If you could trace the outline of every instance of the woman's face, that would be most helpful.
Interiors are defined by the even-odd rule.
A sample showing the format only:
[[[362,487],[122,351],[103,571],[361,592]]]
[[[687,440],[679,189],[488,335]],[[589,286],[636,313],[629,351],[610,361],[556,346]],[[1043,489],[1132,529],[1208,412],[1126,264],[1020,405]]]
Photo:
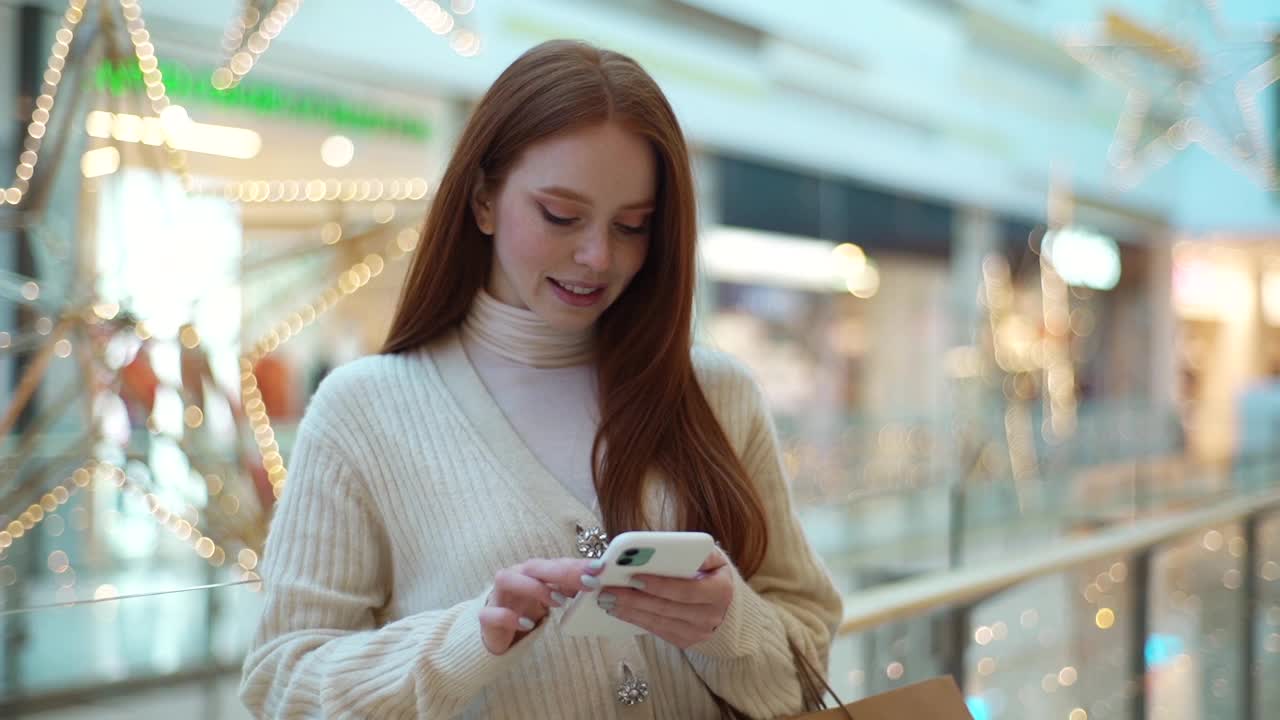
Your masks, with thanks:
[[[477,192],[472,206],[481,232],[493,236],[494,256],[487,290],[498,300],[513,306],[532,310],[551,326],[564,330],[588,329],[621,294],[644,263],[649,244],[651,215],[655,204],[656,172],[654,152],[643,138],[610,122],[559,134],[529,146],[513,166],[496,192]]]

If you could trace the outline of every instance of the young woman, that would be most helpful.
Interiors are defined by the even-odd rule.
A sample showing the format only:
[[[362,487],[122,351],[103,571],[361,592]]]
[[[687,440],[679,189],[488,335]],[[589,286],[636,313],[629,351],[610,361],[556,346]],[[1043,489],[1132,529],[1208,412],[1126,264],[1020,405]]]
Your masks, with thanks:
[[[722,710],[714,695],[743,715],[770,719],[802,710],[802,683],[792,649],[824,668],[841,601],[793,515],[774,430],[760,393],[744,370],[724,355],[691,347],[691,320],[695,270],[695,202],[687,149],[673,112],[657,85],[632,59],[578,43],[557,40],[527,51],[500,76],[471,116],[438,190],[382,353],[344,366],[325,379],[304,417],[263,563],[267,606],[244,670],[241,697],[257,715],[297,717],[546,718],[717,718]],[[596,587],[605,535],[639,529],[708,531],[721,544],[694,581],[637,576],[628,588],[605,588],[599,602],[617,616],[650,632],[622,642],[560,636],[552,612],[580,591]]]

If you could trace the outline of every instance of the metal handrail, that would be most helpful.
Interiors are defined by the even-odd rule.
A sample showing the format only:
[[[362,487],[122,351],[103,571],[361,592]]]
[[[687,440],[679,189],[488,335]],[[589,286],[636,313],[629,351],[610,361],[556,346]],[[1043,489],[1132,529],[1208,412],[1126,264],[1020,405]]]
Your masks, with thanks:
[[[889,622],[907,619],[929,611],[974,603],[1002,590],[1045,576],[1097,561],[1140,551],[1201,529],[1220,525],[1280,509],[1280,490],[1235,497],[1208,507],[1144,520],[1099,532],[1089,537],[1054,544],[1032,554],[1005,561],[987,561],[979,565],[941,571],[856,592],[845,598],[845,614],[836,634],[843,635],[864,631]]]

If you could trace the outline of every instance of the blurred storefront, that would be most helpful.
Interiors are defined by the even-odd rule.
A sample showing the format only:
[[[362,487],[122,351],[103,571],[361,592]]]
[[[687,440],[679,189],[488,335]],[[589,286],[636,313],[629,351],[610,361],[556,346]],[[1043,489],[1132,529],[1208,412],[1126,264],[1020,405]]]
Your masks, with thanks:
[[[806,499],[828,501],[844,495],[850,485],[867,487],[910,476],[907,465],[925,477],[931,472],[932,410],[941,404],[945,392],[942,358],[949,342],[949,256],[952,237],[952,209],[940,203],[900,195],[845,179],[723,156],[715,166],[713,224],[704,232],[702,248],[705,276],[704,330],[711,343],[741,358],[754,370],[779,419],[797,476],[813,479],[816,485],[802,489]]]
[[[974,424],[973,432],[1008,436],[1000,416],[1011,404],[1028,408],[1026,439],[1050,466],[1100,462],[1134,452],[1173,453],[1181,446],[1169,388],[1173,360],[1166,339],[1173,331],[1168,299],[1166,226],[1157,218],[1118,212],[1076,195],[1062,197],[1072,215],[1051,232],[1040,223],[879,188],[854,180],[722,156],[708,175],[714,188],[702,249],[706,282],[702,320],[707,339],[743,359],[759,376],[788,440],[797,476],[819,484],[800,491],[817,503],[841,499],[850,486],[866,493],[938,482],[955,463],[955,421]],[[970,386],[995,374],[1002,378],[995,397],[973,396]],[[987,466],[985,476],[1014,472],[1015,459]],[[1054,394],[1047,367],[1071,372]]]
[[[1224,234],[1184,240],[1173,249],[1172,300],[1178,319],[1177,353],[1179,365],[1179,395],[1191,450],[1205,463],[1229,466],[1235,457],[1263,454],[1280,442],[1280,271],[1276,263],[1278,246],[1270,239]]]

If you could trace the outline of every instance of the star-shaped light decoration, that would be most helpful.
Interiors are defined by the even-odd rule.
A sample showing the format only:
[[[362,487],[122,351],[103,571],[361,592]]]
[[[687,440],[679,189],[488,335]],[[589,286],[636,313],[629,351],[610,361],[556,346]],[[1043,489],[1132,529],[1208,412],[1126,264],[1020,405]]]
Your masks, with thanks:
[[[1062,42],[1072,57],[1129,91],[1107,156],[1121,188],[1132,189],[1150,172],[1164,165],[1194,142],[1269,189],[1277,187],[1277,171],[1258,109],[1258,96],[1280,77],[1280,56],[1272,45],[1275,31],[1264,27],[1251,34],[1227,30],[1216,0],[1171,0],[1167,7],[1174,20],[1166,27],[1154,28],[1115,10],[1107,11],[1102,22],[1092,27],[1063,33]],[[1259,64],[1258,57],[1271,56]]]
[[[202,191],[190,184],[184,154],[172,134],[191,118],[169,98],[139,0],[117,0],[91,4],[86,0],[67,0],[68,7],[56,35],[12,185],[0,185],[0,227],[20,227],[28,233],[35,271],[29,276],[0,270],[0,298],[24,306],[36,319],[20,333],[0,326],[0,354],[32,353],[14,393],[0,399],[0,437],[13,430],[14,451],[0,458],[0,562],[9,548],[37,536],[32,531],[81,490],[133,495],[155,519],[213,567],[236,562],[242,584],[261,589],[256,569],[273,502],[283,487],[286,473],[253,366],[346,296],[356,292],[392,262],[408,256],[418,243],[420,228],[393,229],[390,215],[343,243],[357,259],[368,243],[386,243],[350,266],[322,294],[274,324],[242,357],[240,400],[225,396],[211,369],[210,351],[190,321],[179,332],[181,377],[177,383],[158,377],[150,363],[152,334],[127,297],[107,300],[94,279],[57,272],[77,234],[46,202],[67,144],[82,138],[76,120],[93,94],[55,97],[64,72],[92,70],[105,59],[120,67],[132,55],[142,80],[143,94],[126,100],[150,107],[125,108],[134,119],[155,120],[163,136],[154,152],[144,147],[138,164],[171,181],[176,175],[183,192]],[[429,191],[424,177],[340,183],[335,180],[241,183],[231,200],[276,202],[302,194],[307,202],[423,200]],[[124,114],[94,110],[83,123],[95,152],[109,149],[116,158],[106,175],[118,170],[121,141],[111,122]],[[203,478],[205,487],[192,489],[186,473],[157,472],[147,447],[160,437],[180,454],[192,477]],[[157,389],[182,403],[181,425],[161,427],[155,413]],[[70,445],[48,429],[78,406],[84,410],[84,428]],[[205,418],[210,410],[231,418],[233,446],[228,449]],[[81,382],[49,382],[51,369],[59,362],[76,362]],[[260,270],[298,259],[294,250],[265,259]],[[320,236],[325,249],[341,241],[341,228]],[[74,601],[75,591],[62,586],[56,599]],[[149,440],[135,443],[135,429],[145,426]],[[35,404],[37,388],[57,388]],[[94,129],[95,117],[109,121],[103,133]],[[248,437],[256,442],[260,463],[248,448]],[[234,284],[247,283],[245,266]],[[1,563],[0,576],[14,569]]]
[[[67,239],[76,235],[47,203],[55,179],[65,164],[57,161],[82,132],[75,120],[88,93],[58,99],[58,87],[65,75],[85,74],[105,60],[122,65],[132,55],[143,82],[144,94],[135,100],[146,105],[159,119],[160,149],[167,163],[144,149],[140,164],[162,174],[172,172],[187,186],[185,152],[177,147],[170,118],[183,109],[170,101],[139,0],[117,0],[89,5],[88,0],[70,0],[54,37],[40,93],[36,99],[11,187],[0,187],[0,227],[25,229],[36,272],[33,277],[0,271],[0,297],[15,302],[37,317],[32,330],[15,334],[0,328],[0,353],[32,353],[14,393],[0,399],[0,436],[14,435],[15,450],[0,460],[0,554],[16,543],[82,489],[97,493],[92,477],[110,479],[116,488],[144,499],[154,518],[188,543],[199,556],[218,568],[227,558],[223,537],[243,546],[239,565],[248,574],[256,564],[256,551],[265,539],[265,518],[250,511],[211,501],[232,499],[233,492],[222,494],[223,477],[234,477],[236,466],[200,455],[190,433],[202,425],[188,406],[182,433],[172,437],[190,467],[210,481],[207,506],[167,505],[149,491],[160,491],[170,479],[157,475],[140,481],[104,459],[104,454],[145,465],[147,454],[131,444],[129,412],[146,417],[154,408],[154,392],[160,384],[138,343],[151,339],[146,326],[117,303],[100,298],[96,277],[57,270],[65,262]],[[86,120],[85,134],[108,141],[84,153],[79,168],[86,178],[115,173],[120,164],[119,137],[93,134]],[[83,409],[83,425],[70,445],[50,429],[77,405]],[[79,383],[48,382],[53,363],[75,361],[81,374]],[[32,399],[41,386],[58,389],[37,404]],[[112,162],[96,165],[88,160],[108,150]],[[54,471],[75,464],[80,466],[68,476]],[[74,592],[64,585],[59,591],[74,598]],[[128,45],[120,44],[121,31],[128,34]],[[77,32],[83,25],[90,28],[82,37]],[[31,418],[15,430],[24,414]],[[180,486],[169,495],[186,492]]]

